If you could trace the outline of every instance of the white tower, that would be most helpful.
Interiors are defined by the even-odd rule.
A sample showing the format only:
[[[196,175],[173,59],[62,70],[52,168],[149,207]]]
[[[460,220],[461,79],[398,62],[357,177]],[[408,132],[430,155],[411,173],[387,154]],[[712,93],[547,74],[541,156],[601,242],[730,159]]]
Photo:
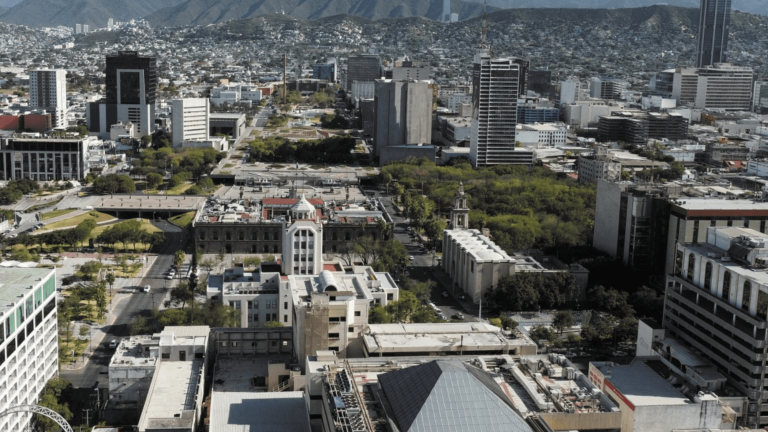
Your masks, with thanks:
[[[463,182],[459,181],[459,187],[454,197],[454,203],[450,213],[451,219],[451,224],[450,229],[468,229],[469,225],[468,219],[469,215],[469,209],[467,206],[467,198],[464,191]]]
[[[442,22],[451,22],[451,0],[443,0]]]
[[[288,275],[306,274],[313,275],[320,274],[323,268],[322,247],[322,224],[317,216],[317,209],[302,195],[298,202],[291,207],[289,219],[284,222],[283,226],[284,230],[281,267],[283,274]]]

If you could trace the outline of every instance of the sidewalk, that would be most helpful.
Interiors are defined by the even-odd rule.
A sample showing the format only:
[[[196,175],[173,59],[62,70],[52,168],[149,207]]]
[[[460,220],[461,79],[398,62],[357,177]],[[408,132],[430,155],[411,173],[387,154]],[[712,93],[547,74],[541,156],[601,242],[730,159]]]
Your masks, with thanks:
[[[454,289],[453,282],[449,275],[443,271],[443,270],[439,265],[431,267],[434,278],[442,285],[444,291],[448,292],[449,295],[454,298],[454,300],[462,306],[466,312],[476,314],[478,311],[478,307],[473,302],[469,300],[469,296],[465,296],[465,300],[461,300],[459,297],[460,293],[458,288]]]
[[[48,219],[44,222],[47,224],[53,223],[71,218],[79,216],[83,214],[88,213],[88,210],[75,210],[75,211],[59,216],[49,219]]]

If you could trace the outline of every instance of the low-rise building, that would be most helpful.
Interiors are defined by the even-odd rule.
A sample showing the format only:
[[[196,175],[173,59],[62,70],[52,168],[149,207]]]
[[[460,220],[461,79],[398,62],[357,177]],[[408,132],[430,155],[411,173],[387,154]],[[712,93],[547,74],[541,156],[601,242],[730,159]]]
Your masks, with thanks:
[[[552,148],[557,147],[563,147],[567,145],[567,126],[562,123],[538,123],[534,124],[517,124],[516,140],[520,142],[523,146],[536,149]]]
[[[286,326],[290,326],[291,314],[286,314],[286,322],[281,321],[280,316],[279,301],[281,297],[281,282],[279,269],[274,265],[263,265],[257,272],[247,272],[241,267],[226,269],[223,274],[213,274],[208,276],[206,294],[209,299],[215,302],[232,307],[240,314],[240,328],[247,328],[261,327],[271,322],[280,322]]]
[[[88,155],[89,139],[9,138],[8,138],[0,141],[0,179],[5,180],[28,179],[39,181],[62,180],[82,180],[89,172]]]
[[[233,139],[238,139],[245,131],[245,114],[235,113],[211,113],[209,116],[209,135],[214,136],[221,134],[226,135]]]
[[[458,355],[531,355],[537,353],[537,344],[519,330],[508,334],[498,327],[489,324],[468,322],[465,323],[415,324],[369,324],[363,333],[364,349],[364,357],[388,357]]]

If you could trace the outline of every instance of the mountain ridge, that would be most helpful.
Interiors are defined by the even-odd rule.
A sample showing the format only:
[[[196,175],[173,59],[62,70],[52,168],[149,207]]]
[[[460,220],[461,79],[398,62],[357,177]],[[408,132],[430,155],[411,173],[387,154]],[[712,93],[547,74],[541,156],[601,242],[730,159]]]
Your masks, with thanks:
[[[118,1],[110,0],[23,0],[0,15],[0,21],[12,24],[25,25],[31,27],[55,27],[61,25],[71,27],[78,23],[90,25],[92,29],[106,27],[108,18],[112,18],[116,21],[127,21],[133,19],[138,19],[151,14],[160,8],[178,4],[183,0],[122,0]]]

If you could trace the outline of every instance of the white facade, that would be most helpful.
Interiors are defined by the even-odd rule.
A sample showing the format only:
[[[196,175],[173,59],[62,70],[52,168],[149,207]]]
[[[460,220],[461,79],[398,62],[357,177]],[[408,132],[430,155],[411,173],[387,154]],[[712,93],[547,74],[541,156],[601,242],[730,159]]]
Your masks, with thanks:
[[[572,77],[565,81],[561,82],[560,105],[561,106],[568,104],[572,104],[581,99],[581,82],[576,77]]]
[[[517,124],[516,140],[526,147],[540,149],[547,148],[562,147],[567,144],[567,126],[562,123],[539,123],[531,125],[525,124]]]
[[[33,268],[7,268],[0,268],[0,278],[4,282],[0,288],[0,412],[19,405],[33,405],[37,403],[39,394],[47,382],[58,373],[58,339],[55,291],[56,285],[54,270]],[[0,416],[0,431],[20,431],[27,430],[33,417],[31,413]]]
[[[51,114],[53,127],[66,127],[66,121],[67,104],[66,93],[66,70],[38,69],[29,72],[30,96],[30,107],[38,107],[44,109]]]
[[[747,175],[755,175],[761,177],[768,177],[768,160],[760,159],[753,159],[747,161]]]
[[[351,94],[353,98],[358,99],[373,99],[375,94],[375,85],[373,81],[354,81],[351,85]]]
[[[292,325],[291,309],[281,312],[280,300],[283,294],[284,287],[277,272],[245,272],[242,267],[225,270],[223,274],[209,275],[206,293],[208,299],[234,308],[240,316],[240,328],[255,328],[262,327],[268,323],[278,321],[287,327]]]
[[[603,101],[578,101],[564,106],[564,119],[567,124],[572,127],[581,129],[585,129],[592,123],[597,123],[600,117],[610,115],[611,111],[618,109],[620,105],[608,105]]]
[[[173,148],[179,148],[184,141],[200,140],[208,140],[209,126],[209,118],[210,114],[209,99],[205,98],[196,98],[192,99],[178,99],[172,101],[172,130]]]
[[[580,183],[585,183],[592,184],[596,183],[598,179],[602,179],[610,181],[617,181],[620,179],[621,167],[621,163],[609,158],[587,157],[579,157],[578,164],[578,179]]]
[[[443,237],[443,249],[442,264],[443,268],[452,279],[456,287],[466,293],[473,302],[479,303],[487,291],[498,283],[500,277],[514,274],[516,261],[497,245],[477,230],[461,229],[444,230]]]
[[[732,111],[737,110],[749,111],[751,108],[754,74],[751,68],[737,67],[727,64],[717,64],[715,66],[699,69],[698,74],[697,92],[694,107],[704,109],[719,109]]]
[[[763,113],[768,110],[768,82],[764,81],[758,81],[754,83],[753,98],[753,111],[759,113]]]
[[[449,95],[446,99],[445,104],[448,109],[453,112],[459,112],[459,106],[462,104],[472,104],[472,96],[468,94],[462,93],[458,93]]]
[[[322,225],[317,216],[317,209],[302,195],[301,199],[290,208],[290,221],[284,222],[283,228],[284,232],[283,239],[283,254],[281,263],[283,273],[287,275],[300,274],[319,274],[323,267],[322,250],[323,234]]]
[[[135,129],[134,125],[130,122],[123,124],[121,121],[116,124],[110,126],[110,140],[116,141],[123,137],[127,137],[132,138],[135,134]]]

